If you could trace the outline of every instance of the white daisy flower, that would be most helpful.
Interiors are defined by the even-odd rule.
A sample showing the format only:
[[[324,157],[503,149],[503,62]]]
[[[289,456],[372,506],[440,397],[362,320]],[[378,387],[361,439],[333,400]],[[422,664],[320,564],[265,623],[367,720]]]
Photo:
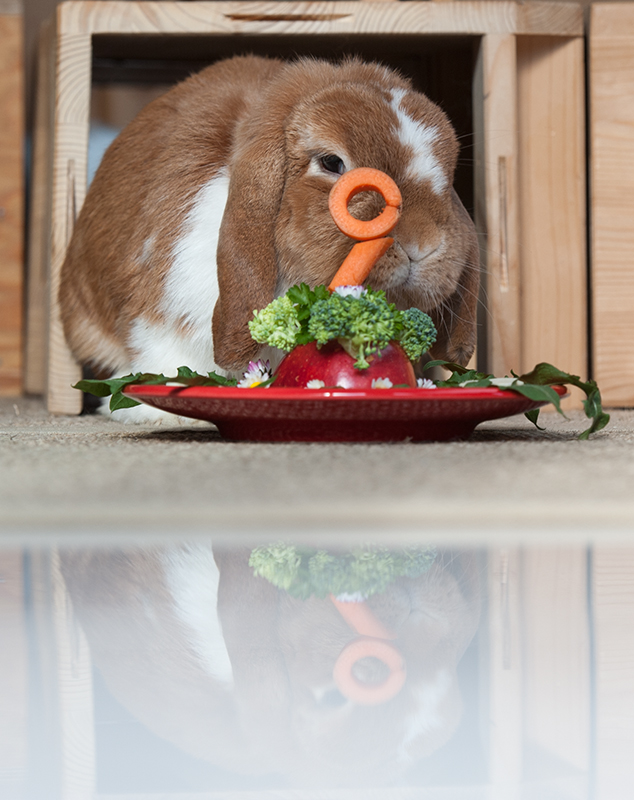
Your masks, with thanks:
[[[313,379],[308,381],[306,385],[306,389],[320,389],[325,387],[325,382],[317,379]]]
[[[263,382],[269,380],[272,376],[270,361],[263,362],[261,359],[256,362],[249,362],[248,369],[243,375],[242,379],[236,384],[240,388],[253,388],[258,386]]]
[[[431,380],[427,378],[417,378],[417,387],[425,389],[433,389],[437,388],[436,384]]]
[[[361,285],[346,285],[344,286],[339,286],[334,289],[336,293],[343,297],[352,296],[356,299],[358,299],[368,291]]]
[[[377,378],[372,380],[371,388],[376,389],[387,389],[392,388],[393,384],[389,378]]]

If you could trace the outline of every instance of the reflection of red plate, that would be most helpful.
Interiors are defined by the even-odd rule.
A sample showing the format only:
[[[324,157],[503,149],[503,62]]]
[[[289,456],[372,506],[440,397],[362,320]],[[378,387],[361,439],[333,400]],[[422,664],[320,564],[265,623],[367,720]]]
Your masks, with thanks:
[[[480,422],[519,414],[545,405],[512,392],[493,388],[381,389],[359,390],[322,390],[279,388],[182,387],[130,385],[124,390],[127,395],[162,410],[214,423],[223,437],[234,440],[269,441],[330,441],[337,442],[366,441],[433,441],[467,438]],[[562,387],[554,387],[562,396],[566,390]]]

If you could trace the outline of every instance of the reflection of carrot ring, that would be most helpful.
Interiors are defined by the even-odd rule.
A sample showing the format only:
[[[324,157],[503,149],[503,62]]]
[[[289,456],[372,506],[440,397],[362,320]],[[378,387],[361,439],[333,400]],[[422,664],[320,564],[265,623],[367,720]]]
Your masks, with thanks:
[[[361,705],[377,705],[388,701],[398,694],[404,685],[406,677],[404,659],[398,650],[385,640],[367,637],[361,637],[354,640],[344,647],[335,664],[333,671],[333,679],[340,692],[351,701]],[[387,666],[390,672],[385,681],[377,684],[367,684],[358,680],[352,672],[354,664],[361,659],[367,657],[372,657],[379,660]]]
[[[342,232],[354,239],[362,241],[383,237],[393,229],[399,219],[402,200],[399,188],[391,178],[379,170],[368,168],[357,168],[343,174],[334,185],[329,195],[329,209],[335,223]],[[383,197],[386,206],[378,216],[368,221],[362,221],[352,216],[348,210],[348,204],[354,196],[365,191],[375,191]]]

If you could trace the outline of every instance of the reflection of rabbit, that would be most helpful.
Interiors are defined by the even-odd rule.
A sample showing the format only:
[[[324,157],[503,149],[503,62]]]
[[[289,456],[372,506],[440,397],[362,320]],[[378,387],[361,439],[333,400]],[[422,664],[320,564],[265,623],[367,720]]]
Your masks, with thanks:
[[[198,370],[242,370],[260,351],[246,327],[254,309],[260,309],[295,283],[328,284],[353,243],[334,226],[328,210],[328,192],[341,172],[363,165],[383,170],[395,180],[403,194],[403,214],[393,234],[396,242],[374,268],[368,282],[402,307],[417,306],[431,314],[440,330],[432,355],[466,364],[473,350],[479,254],[473,225],[452,187],[458,147],[454,132],[444,113],[400,76],[384,67],[351,60],[339,65],[305,59],[291,64],[253,57],[242,57],[215,64],[148,105],[109,148],[86,197],[63,267],[60,298],[65,334],[77,359],[103,374],[174,370],[184,364]],[[352,201],[355,214],[368,219],[377,213],[377,197],[365,194]]]
[[[336,690],[332,675],[337,656],[354,635],[328,599],[297,600],[251,574],[247,551],[215,549],[200,546],[131,553],[66,553],[62,567],[74,606],[90,643],[92,655],[114,696],[150,729],[194,755],[240,773],[280,772],[296,785],[369,784],[394,779],[418,759],[431,753],[450,738],[460,718],[461,703],[455,667],[477,628],[479,610],[477,574],[472,556],[442,554],[428,571],[418,578],[402,578],[368,600],[377,618],[396,633],[395,643],[407,663],[407,682],[397,696],[380,706],[356,706]],[[358,662],[362,680],[381,680],[381,664]]]

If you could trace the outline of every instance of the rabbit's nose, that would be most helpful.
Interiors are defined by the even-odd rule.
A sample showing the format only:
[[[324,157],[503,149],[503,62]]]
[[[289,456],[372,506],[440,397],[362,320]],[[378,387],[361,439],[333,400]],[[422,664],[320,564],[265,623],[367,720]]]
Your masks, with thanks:
[[[439,246],[438,244],[421,245],[420,243],[411,241],[400,241],[400,245],[412,263],[419,263],[430,257],[435,252],[438,250]]]

